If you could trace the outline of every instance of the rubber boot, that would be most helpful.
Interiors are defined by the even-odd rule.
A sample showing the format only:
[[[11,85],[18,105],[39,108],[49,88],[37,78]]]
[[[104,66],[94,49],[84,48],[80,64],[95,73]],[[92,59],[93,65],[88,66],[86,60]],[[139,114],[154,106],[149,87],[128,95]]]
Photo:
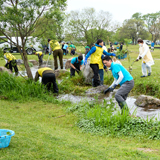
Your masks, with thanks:
[[[121,115],[125,113],[127,113],[129,116],[130,114],[127,103],[125,102],[127,101],[122,101],[124,102],[119,102],[119,105],[121,109]]]

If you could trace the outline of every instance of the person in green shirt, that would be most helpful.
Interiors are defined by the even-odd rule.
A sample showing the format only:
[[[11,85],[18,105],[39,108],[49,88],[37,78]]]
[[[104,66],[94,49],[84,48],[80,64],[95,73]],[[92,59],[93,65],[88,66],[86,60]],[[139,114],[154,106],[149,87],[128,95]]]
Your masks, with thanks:
[[[71,49],[71,50],[70,54],[73,55],[75,54],[76,48],[74,45],[75,44],[70,43],[72,44],[69,46]]]
[[[90,50],[90,48],[88,44],[86,47],[85,45],[85,51],[86,49],[85,55],[85,57]]]

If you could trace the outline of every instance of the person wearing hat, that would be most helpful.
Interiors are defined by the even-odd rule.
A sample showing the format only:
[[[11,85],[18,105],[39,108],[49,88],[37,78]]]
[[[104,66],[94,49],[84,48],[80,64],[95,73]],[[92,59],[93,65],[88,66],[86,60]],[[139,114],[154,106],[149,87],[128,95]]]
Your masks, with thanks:
[[[59,58],[61,69],[63,69],[63,52],[60,45],[58,41],[54,40],[48,39],[49,47],[49,54],[50,56],[53,50],[54,65],[56,71],[57,68],[58,70],[57,56],[59,57]]]
[[[54,72],[51,68],[45,67],[38,69],[37,73],[36,71],[35,80],[34,78],[35,82],[38,81],[39,77],[42,77],[42,84],[46,86],[47,90],[50,91],[51,89],[52,84],[53,86],[54,93],[58,93],[58,87],[56,82],[56,78]]]
[[[79,75],[79,73],[81,70],[83,62],[83,56],[77,56],[79,57],[75,57],[71,60],[70,69],[70,74],[71,78],[73,76],[75,76],[75,70]]]

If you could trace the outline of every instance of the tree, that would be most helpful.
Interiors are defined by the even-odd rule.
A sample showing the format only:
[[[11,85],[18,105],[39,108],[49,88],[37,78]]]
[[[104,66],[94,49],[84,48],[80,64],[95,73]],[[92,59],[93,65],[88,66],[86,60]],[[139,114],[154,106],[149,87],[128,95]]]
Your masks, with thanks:
[[[27,72],[28,78],[33,79],[33,78],[28,62],[27,54],[25,50],[25,46],[28,36],[32,35],[35,32],[39,25],[38,21],[43,15],[42,22],[46,18],[51,18],[57,15],[57,16],[61,14],[61,11],[63,11],[66,5],[66,0],[57,0],[59,1],[51,0],[44,0],[46,1],[40,0],[1,0],[0,3],[0,34],[2,34],[6,36],[18,49],[24,62],[25,67]],[[12,41],[11,36],[17,37],[16,38],[16,43]],[[23,51],[21,54],[21,47]],[[22,38],[21,39],[20,41],[18,37]],[[44,32],[42,29],[42,33]]]
[[[160,34],[160,12],[156,12],[156,13],[147,14],[143,16],[143,18],[147,26],[147,28],[149,32],[152,36],[152,39],[154,42],[159,38]]]
[[[84,37],[86,40],[88,45],[91,45],[96,42],[98,38],[102,38],[103,40],[108,37],[107,36],[106,37],[107,31],[111,26],[110,27],[111,19],[111,15],[109,12],[101,11],[97,13],[94,8],[86,8],[81,11],[71,11],[67,16],[67,20],[66,25],[67,23],[68,28],[66,28],[67,34],[69,33],[74,35],[77,37]]]
[[[142,19],[138,19],[132,18],[133,19],[128,19],[124,21],[123,25],[120,31],[120,37],[124,39],[124,38],[131,39],[132,39],[133,44],[135,41],[135,45],[137,43],[137,39],[140,37],[144,37],[142,38],[149,36],[146,33],[143,20]]]

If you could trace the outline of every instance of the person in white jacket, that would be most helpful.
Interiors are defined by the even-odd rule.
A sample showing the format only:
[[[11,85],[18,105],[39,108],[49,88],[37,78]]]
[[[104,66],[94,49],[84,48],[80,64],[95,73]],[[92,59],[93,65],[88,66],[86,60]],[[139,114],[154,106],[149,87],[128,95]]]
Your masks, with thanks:
[[[152,75],[151,74],[151,66],[155,64],[154,63],[151,53],[149,49],[149,46],[148,45],[144,43],[142,39],[138,39],[139,49],[139,54],[136,60],[136,61],[140,61],[138,60],[142,59],[142,73],[143,75],[141,76],[142,78],[147,76],[147,69],[148,71],[148,76]]]

